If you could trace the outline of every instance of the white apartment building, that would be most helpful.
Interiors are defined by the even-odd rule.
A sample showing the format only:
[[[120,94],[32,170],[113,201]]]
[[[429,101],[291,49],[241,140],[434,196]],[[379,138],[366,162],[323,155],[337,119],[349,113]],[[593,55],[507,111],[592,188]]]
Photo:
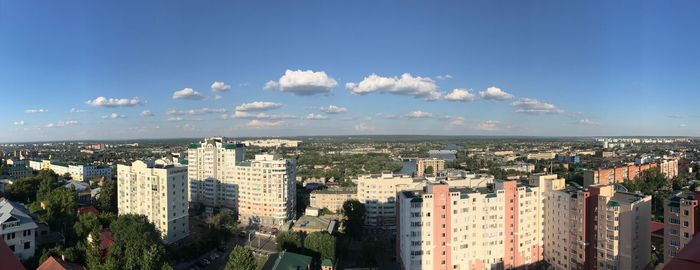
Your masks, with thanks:
[[[29,211],[22,205],[18,203],[10,201],[4,198],[0,198],[0,236],[15,255],[21,260],[27,260],[35,255],[36,245],[35,237],[37,225],[29,214]]]
[[[351,181],[357,183],[357,198],[361,203],[365,204],[366,210],[365,224],[370,227],[392,231],[396,229],[396,201],[397,193],[401,191],[408,190],[418,189],[422,188],[425,182],[419,179],[415,179],[409,175],[396,175],[390,172],[385,173],[366,175],[361,175]]]
[[[241,144],[225,142],[224,137],[213,137],[206,139],[198,144],[190,144],[188,147],[188,174],[189,188],[188,199],[190,203],[198,204],[199,203],[206,207],[208,212],[212,212],[214,207],[221,207],[236,211],[239,186],[235,182],[235,175],[234,170],[237,163],[243,161],[245,157],[245,148]]]
[[[41,161],[29,161],[29,166],[34,170],[41,170],[46,169],[51,170],[55,173],[60,176],[67,174],[69,174],[73,180],[82,181],[87,181],[93,178],[102,176],[106,178],[111,178],[113,175],[113,171],[111,167],[105,166],[101,166],[90,164],[70,164],[52,161],[53,160],[43,160]]]
[[[118,165],[117,169],[118,175],[118,215],[131,214],[145,215],[148,219],[161,233],[161,237],[165,243],[171,243],[186,237],[189,233],[189,226],[187,197],[187,167],[160,160],[153,162],[147,162],[139,161],[133,162],[131,166],[125,165]]]
[[[245,160],[245,148],[243,144],[228,142],[222,137],[206,138],[202,143],[189,145],[188,156],[189,201],[193,204],[203,204],[210,213],[216,208],[227,209],[238,215],[239,220],[247,223],[252,222],[268,225],[279,225],[295,217],[296,197],[296,165],[294,161],[285,159],[272,155],[258,155],[252,160]]]

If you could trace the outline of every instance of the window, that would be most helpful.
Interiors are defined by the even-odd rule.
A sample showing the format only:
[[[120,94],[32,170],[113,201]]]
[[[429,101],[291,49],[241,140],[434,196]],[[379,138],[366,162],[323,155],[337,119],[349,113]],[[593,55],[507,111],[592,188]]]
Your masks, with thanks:
[[[25,242],[24,245],[24,249],[30,249],[31,247],[31,242]]]

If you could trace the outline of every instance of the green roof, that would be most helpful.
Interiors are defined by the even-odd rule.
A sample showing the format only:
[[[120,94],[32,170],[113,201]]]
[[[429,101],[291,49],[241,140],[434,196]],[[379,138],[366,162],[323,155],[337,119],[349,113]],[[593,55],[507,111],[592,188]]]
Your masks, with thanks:
[[[200,146],[197,144],[191,143],[193,144],[189,144],[188,147],[188,149],[196,149]]]
[[[484,197],[489,198],[494,198],[498,196],[494,193],[489,193]]]
[[[270,255],[267,261],[263,267],[264,270],[285,270],[296,269],[303,270],[308,268],[312,261],[311,257],[298,254],[290,252],[283,251],[281,252]]]
[[[526,192],[532,192],[532,191],[530,187],[526,187]]]
[[[470,196],[466,193],[461,193],[460,195],[460,199],[468,199],[469,197]]]
[[[224,147],[226,149],[236,149],[237,147],[237,145],[235,144],[225,144]]]
[[[179,159],[179,163],[182,165],[188,165],[188,160],[182,159],[180,161]]]
[[[333,266],[333,264],[331,260],[329,259],[323,259],[322,264],[321,262],[321,266]]]

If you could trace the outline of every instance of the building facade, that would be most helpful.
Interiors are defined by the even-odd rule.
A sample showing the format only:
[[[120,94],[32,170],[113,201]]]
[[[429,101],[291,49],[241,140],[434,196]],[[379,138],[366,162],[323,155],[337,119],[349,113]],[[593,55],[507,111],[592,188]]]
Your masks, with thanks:
[[[408,175],[398,175],[388,172],[388,173],[365,175],[361,175],[356,179],[352,179],[357,185],[357,198],[361,203],[365,204],[366,212],[365,225],[373,228],[394,231],[396,228],[396,200],[398,192],[406,190],[421,189],[425,181],[417,180]]]
[[[243,161],[245,157],[245,148],[240,144],[226,142],[223,137],[214,137],[206,139],[198,144],[190,144],[188,147],[188,178],[189,184],[188,199],[190,203],[197,204],[201,204],[211,212],[216,207],[221,207],[236,211],[239,188],[235,181],[236,178],[234,170],[237,163]]]
[[[700,229],[700,208],[698,204],[700,201],[700,191],[683,191],[675,194],[666,200],[664,206],[664,263],[667,263],[679,254],[682,249],[691,241],[693,237]]]
[[[340,188],[334,189],[330,188],[326,190],[316,190],[311,192],[310,197],[310,202],[309,206],[314,208],[321,209],[326,208],[336,213],[340,211],[345,201],[355,199],[357,199],[357,190],[353,188]]]
[[[161,237],[165,243],[171,243],[186,237],[189,233],[189,225],[187,197],[187,167],[159,160],[155,162],[135,161],[131,166],[125,165],[118,165],[117,169],[118,175],[118,215],[130,214],[145,215],[148,219],[161,233]]]
[[[441,159],[433,158],[429,158],[431,159],[418,159],[416,162],[416,176],[419,177],[424,176],[427,168],[430,167],[433,169],[433,173],[436,173],[445,169],[445,160]]]
[[[16,202],[12,202],[4,198],[0,198],[0,235],[15,256],[21,260],[25,260],[29,259],[35,255],[36,245],[35,237],[38,226],[30,215],[28,210],[22,205]]]
[[[55,173],[60,176],[67,174],[69,174],[73,180],[82,181],[87,181],[93,178],[98,177],[112,178],[113,174],[112,168],[108,166],[102,166],[90,164],[70,164],[52,161],[53,160],[43,160],[41,161],[29,161],[30,168],[34,170],[51,170]]]
[[[566,185],[565,180],[549,174],[532,174],[527,181],[495,181],[494,186],[473,188],[461,187],[451,187],[445,182],[428,183],[425,188],[400,192],[397,200],[398,208],[397,251],[402,269],[508,269],[534,266],[540,262],[546,262],[554,269],[642,269],[648,265],[651,249],[649,229],[650,213],[650,196],[614,191],[614,185],[598,185],[585,189],[574,184]]]
[[[275,155],[263,154],[256,155],[254,159],[238,163],[234,169],[235,179],[234,183],[238,186],[237,211],[238,209],[239,220],[250,223],[258,223],[268,225],[283,225],[286,221],[296,218],[296,182],[295,161],[281,158]]]

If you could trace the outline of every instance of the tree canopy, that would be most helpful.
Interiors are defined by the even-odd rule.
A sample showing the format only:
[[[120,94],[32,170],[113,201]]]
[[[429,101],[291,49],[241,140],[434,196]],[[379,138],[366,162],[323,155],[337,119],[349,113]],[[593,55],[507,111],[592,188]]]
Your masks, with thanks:
[[[292,231],[285,231],[277,234],[276,239],[278,252],[279,251],[287,250],[293,252],[297,252],[301,251],[302,246],[302,242],[299,233]]]
[[[323,259],[328,259],[335,260],[336,256],[336,240],[333,236],[326,232],[313,232],[306,236],[304,240],[304,248],[309,251],[314,258],[319,261]]]
[[[251,251],[244,247],[240,246],[236,246],[232,251],[229,256],[229,258],[225,267],[225,270],[257,270],[257,263],[254,255]]]
[[[347,201],[343,203],[342,209],[344,220],[345,233],[349,236],[355,238],[361,237],[362,231],[363,226],[365,221],[366,208],[362,203],[357,200],[352,199]]]

